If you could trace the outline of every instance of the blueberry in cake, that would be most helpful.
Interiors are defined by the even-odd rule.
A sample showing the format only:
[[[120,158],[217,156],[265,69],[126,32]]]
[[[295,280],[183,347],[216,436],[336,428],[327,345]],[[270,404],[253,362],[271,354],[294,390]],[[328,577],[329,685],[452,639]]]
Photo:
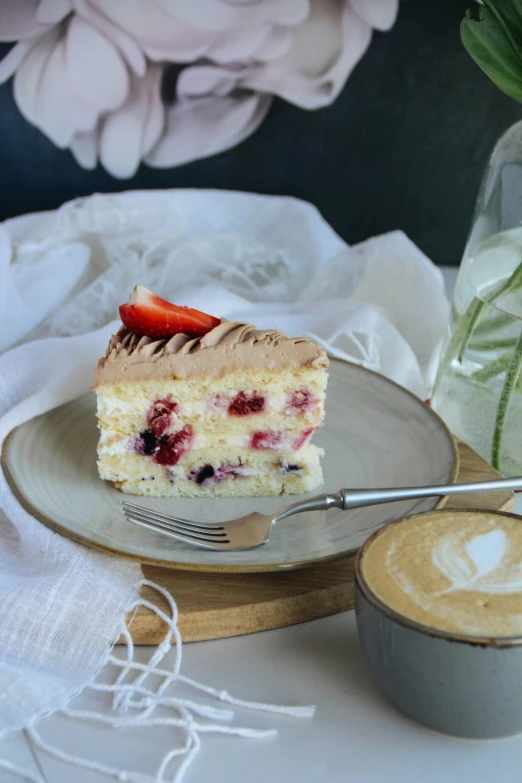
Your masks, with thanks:
[[[153,496],[215,497],[275,495],[310,491],[322,482],[320,459],[323,451],[309,441],[323,421],[328,359],[322,348],[305,338],[290,338],[274,330],[259,330],[247,323],[223,321],[196,310],[171,304],[138,285],[127,304],[119,308],[123,325],[111,339],[105,356],[98,361],[95,378],[99,429],[98,464],[99,475],[126,493]]]

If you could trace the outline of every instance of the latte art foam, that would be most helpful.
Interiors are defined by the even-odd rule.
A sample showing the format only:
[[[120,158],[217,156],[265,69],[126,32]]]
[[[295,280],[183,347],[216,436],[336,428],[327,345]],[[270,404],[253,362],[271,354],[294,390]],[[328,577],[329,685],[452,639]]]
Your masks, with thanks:
[[[384,604],[413,621],[441,630],[470,636],[505,637],[522,635],[522,520],[480,511],[436,513],[411,517],[390,526],[377,535],[365,548],[361,563],[362,574],[371,590]]]

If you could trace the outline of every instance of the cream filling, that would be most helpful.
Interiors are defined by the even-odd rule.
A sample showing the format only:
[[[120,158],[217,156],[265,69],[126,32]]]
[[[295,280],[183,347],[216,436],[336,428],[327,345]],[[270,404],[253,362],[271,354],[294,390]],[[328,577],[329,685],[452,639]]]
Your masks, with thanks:
[[[258,414],[241,417],[229,416],[228,407],[233,395],[222,398],[222,402],[218,399],[194,400],[183,400],[178,406],[174,420],[183,423],[187,423],[192,419],[208,419],[217,417],[229,420],[248,422],[255,420]],[[288,395],[284,394],[280,395],[267,394],[263,411],[258,416],[264,416],[272,414],[282,415],[290,421],[298,416],[302,420],[311,421],[322,415],[324,403],[324,394],[316,395],[316,398],[305,411],[298,411],[288,406]],[[116,396],[104,394],[98,396],[98,414],[105,419],[120,417],[133,417],[138,414],[142,417],[146,428],[147,415],[152,403],[149,400],[146,406],[140,406],[139,410],[134,406],[124,402]]]

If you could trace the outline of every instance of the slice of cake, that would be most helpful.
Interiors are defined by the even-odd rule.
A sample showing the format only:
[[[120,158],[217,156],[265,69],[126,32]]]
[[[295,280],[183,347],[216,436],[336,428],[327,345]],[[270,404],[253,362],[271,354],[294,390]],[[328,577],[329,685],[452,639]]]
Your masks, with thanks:
[[[124,326],[111,338],[105,357],[99,359],[95,377],[100,435],[98,458],[99,474],[124,492],[141,495],[198,497],[275,495],[310,491],[323,481],[319,458],[323,451],[309,441],[323,420],[328,359],[324,351],[306,338],[290,338],[274,330],[258,330],[250,324],[223,321],[195,310],[174,306],[138,285],[128,303],[119,309]]]

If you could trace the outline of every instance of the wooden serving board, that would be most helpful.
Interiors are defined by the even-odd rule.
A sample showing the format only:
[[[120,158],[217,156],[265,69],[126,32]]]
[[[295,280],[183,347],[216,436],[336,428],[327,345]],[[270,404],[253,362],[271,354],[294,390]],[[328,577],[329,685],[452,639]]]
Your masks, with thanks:
[[[144,565],[142,569],[145,577],[167,589],[175,599],[179,610],[179,626],[184,642],[223,638],[282,627],[327,616],[353,608],[353,583],[354,555],[343,559],[304,569],[258,574],[241,574],[197,573]],[[514,507],[514,496],[512,492],[491,492],[449,498],[445,508],[480,508],[490,510],[512,511]],[[153,612],[140,607],[128,626],[135,644],[158,644],[164,636],[165,626]],[[466,445],[459,443],[460,465],[458,482],[485,480],[498,477],[498,473]],[[153,588],[145,587],[141,595],[168,613],[168,604]]]

